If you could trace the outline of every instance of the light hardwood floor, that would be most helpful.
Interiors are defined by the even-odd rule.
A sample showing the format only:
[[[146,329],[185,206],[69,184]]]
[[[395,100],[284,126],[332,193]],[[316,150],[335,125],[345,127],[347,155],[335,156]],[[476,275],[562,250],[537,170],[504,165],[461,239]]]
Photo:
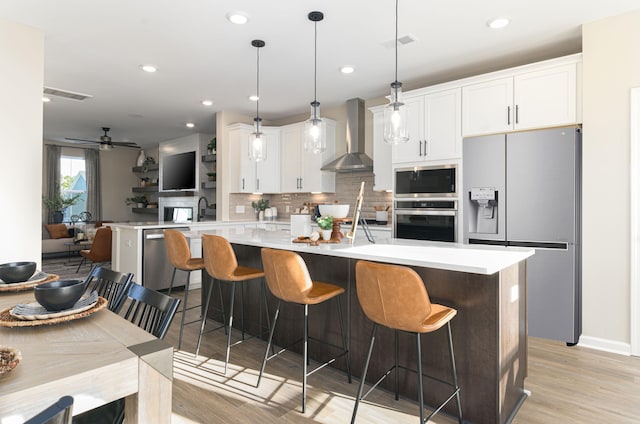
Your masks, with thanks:
[[[349,385],[345,375],[327,367],[308,378],[307,413],[300,413],[301,380],[301,356],[287,353],[269,362],[260,389],[255,386],[266,342],[253,338],[231,348],[230,366],[226,376],[222,374],[226,339],[223,330],[205,334],[199,357],[193,358],[199,327],[196,323],[185,327],[181,351],[175,351],[173,397],[173,423],[346,423],[350,421],[358,379]],[[640,358],[623,356],[601,352],[577,346],[569,348],[563,343],[531,338],[529,344],[529,374],[525,387],[532,392],[513,421],[518,424],[583,423],[631,424],[640,422]],[[358,413],[357,423],[419,423],[417,403],[407,399],[395,401],[393,394],[377,389],[362,403]],[[177,346],[180,317],[178,313],[165,340]],[[437,416],[432,423],[452,423],[457,421],[447,417]],[[199,289],[190,292],[190,304],[199,302]],[[234,330],[234,340],[238,340],[241,333]],[[189,312],[197,315],[197,309]]]

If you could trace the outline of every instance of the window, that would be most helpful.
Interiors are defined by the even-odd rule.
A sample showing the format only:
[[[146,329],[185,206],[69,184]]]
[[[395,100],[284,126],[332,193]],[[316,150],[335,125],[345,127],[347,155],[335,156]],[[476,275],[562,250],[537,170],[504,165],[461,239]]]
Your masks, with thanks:
[[[86,210],[86,193],[87,187],[85,169],[85,160],[83,155],[79,152],[76,156],[65,154],[61,155],[60,162],[60,173],[61,191],[62,197],[70,197],[81,193],[81,195],[77,203],[65,209],[63,221],[70,221],[71,215],[77,215]]]

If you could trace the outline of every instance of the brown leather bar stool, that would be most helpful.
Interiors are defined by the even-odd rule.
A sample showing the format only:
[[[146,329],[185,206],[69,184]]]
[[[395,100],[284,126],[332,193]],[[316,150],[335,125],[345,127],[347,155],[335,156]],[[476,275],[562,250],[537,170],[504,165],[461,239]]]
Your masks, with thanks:
[[[238,265],[236,256],[231,245],[227,239],[223,237],[215,235],[202,235],[202,245],[205,268],[208,274],[215,279],[231,283],[231,294],[228,323],[225,328],[227,332],[227,342],[224,373],[226,374],[230,353],[234,306],[235,292],[237,283],[241,283],[254,279],[258,279],[264,277],[264,272],[259,269]],[[196,351],[196,357],[200,347],[202,336],[204,332],[211,293],[211,288],[208,292],[199,335]],[[244,301],[243,286],[241,286],[241,293],[242,297],[241,308],[242,332],[242,342],[244,339]],[[260,332],[262,332],[262,302],[260,304]],[[263,287],[261,287],[262,297],[266,307],[266,300]],[[219,327],[210,331],[218,330]]]
[[[165,229],[164,234],[167,255],[170,262],[174,268],[168,292],[169,296],[173,287],[176,274],[176,270],[187,271],[187,279],[185,285],[184,297],[181,318],[178,348],[180,350],[184,325],[200,322],[200,319],[185,323],[186,311],[200,307],[202,305],[187,306],[191,272],[201,270],[205,268],[204,259],[200,258],[192,258],[189,244],[184,234],[177,230]]]
[[[400,266],[360,261],[356,265],[356,283],[359,302],[366,316],[373,321],[371,340],[356,398],[351,423],[355,422],[359,402],[363,399],[387,376],[395,369],[395,385],[396,401],[398,397],[398,368],[416,372],[398,364],[398,332],[403,331],[416,335],[418,390],[421,423],[425,423],[422,375],[453,387],[453,391],[446,400],[436,407],[426,419],[427,421],[436,414],[452,399],[456,399],[459,424],[463,423],[460,399],[460,390],[457,379],[450,323],[451,319],[457,314],[457,310],[441,305],[431,303],[423,280],[412,268]],[[452,383],[423,374],[420,334],[433,332],[441,328],[446,324],[448,333],[448,342],[452,375]],[[395,330],[395,363],[369,390],[364,396],[362,394],[367,371],[372,354],[376,331],[378,324]]]
[[[304,414],[306,407],[306,388],[307,377],[322,368],[334,362],[338,357],[345,356],[348,380],[351,384],[350,360],[344,328],[343,317],[339,296],[345,292],[344,288],[324,282],[312,281],[305,263],[301,256],[290,251],[262,248],[262,259],[268,288],[278,300],[277,308],[274,317],[264,358],[256,387],[259,386],[267,361],[277,356],[299,342],[303,341],[303,357],[302,410]],[[320,365],[308,373],[308,340],[313,339],[308,336],[308,325],[309,305],[316,305],[335,298],[337,305],[343,346],[328,345],[342,350],[336,357]],[[292,303],[304,306],[303,338],[274,354],[268,357],[280,309],[281,301]]]

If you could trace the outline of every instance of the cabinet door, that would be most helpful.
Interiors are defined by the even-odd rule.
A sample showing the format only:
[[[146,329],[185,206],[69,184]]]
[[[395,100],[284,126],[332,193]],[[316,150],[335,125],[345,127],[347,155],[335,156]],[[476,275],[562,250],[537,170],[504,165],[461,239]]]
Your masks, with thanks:
[[[250,126],[246,125],[234,125],[229,131],[229,147],[231,168],[230,173],[230,192],[250,193],[255,191],[256,179],[256,166],[255,162],[249,159],[248,151],[249,135],[252,130]]]
[[[514,81],[515,85],[514,94],[515,102],[515,129],[522,129],[538,128],[576,123],[576,63],[566,65],[524,74],[516,76]]]
[[[500,79],[466,86],[462,88],[462,132],[463,136],[505,132],[513,129],[513,112],[512,108],[513,98],[513,77],[508,77]]]
[[[275,128],[263,128],[264,135],[267,145],[267,153],[265,161],[256,162],[256,192],[267,193],[280,193],[280,142],[279,129]]]
[[[420,161],[424,160],[424,136],[423,132],[424,112],[424,96],[410,98],[405,98],[404,102],[408,110],[409,142],[392,146],[392,163],[394,164]]]
[[[301,167],[300,154],[302,139],[303,126],[297,125],[289,125],[281,128],[280,140],[281,152],[280,183],[281,192],[288,193],[301,191],[300,183],[301,173]]]
[[[424,96],[424,130],[425,136],[423,150],[424,148],[426,160],[456,159],[461,157],[461,89],[454,89]]]
[[[383,131],[383,111],[381,108],[373,113],[373,157],[374,179],[374,185],[373,190],[380,191],[392,190],[392,163],[391,159],[392,153],[392,149],[390,145],[384,142]]]
[[[326,138],[326,150],[320,154],[315,154],[308,152],[301,148],[301,178],[300,183],[301,191],[306,192],[335,192],[335,172],[321,170],[322,166],[335,158],[335,137],[336,127],[334,121],[323,117],[325,122]],[[304,136],[304,124],[300,124],[301,128],[301,136]]]

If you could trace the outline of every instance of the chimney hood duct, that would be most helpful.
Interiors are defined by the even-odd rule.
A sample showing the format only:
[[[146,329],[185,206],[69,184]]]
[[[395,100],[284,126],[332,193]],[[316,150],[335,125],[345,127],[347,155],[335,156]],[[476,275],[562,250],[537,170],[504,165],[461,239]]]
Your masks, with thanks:
[[[323,170],[337,172],[361,172],[373,170],[373,161],[365,153],[364,124],[364,115],[365,111],[363,99],[356,98],[346,101],[347,113],[346,136],[347,153],[334,160],[321,168]]]

